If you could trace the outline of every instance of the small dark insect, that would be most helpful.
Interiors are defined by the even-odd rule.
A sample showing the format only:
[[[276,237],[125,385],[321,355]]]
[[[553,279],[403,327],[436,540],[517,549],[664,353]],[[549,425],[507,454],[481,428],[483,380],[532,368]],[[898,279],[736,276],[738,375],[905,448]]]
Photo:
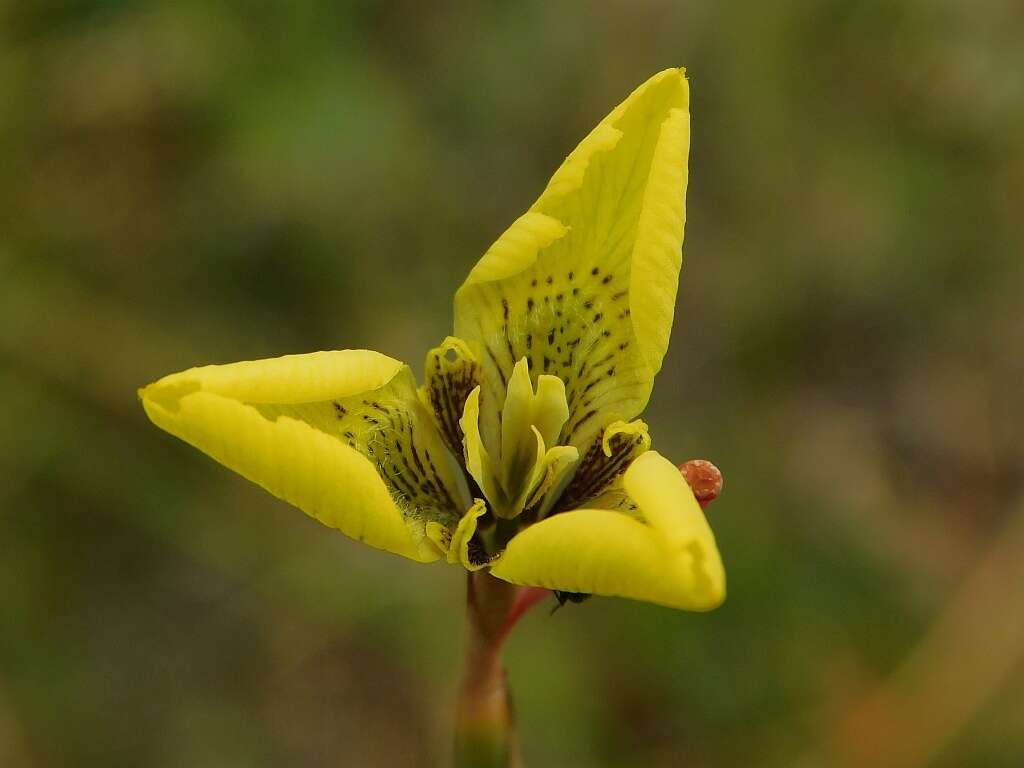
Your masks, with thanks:
[[[552,614],[560,608],[569,603],[580,604],[592,596],[586,593],[579,593],[554,590],[554,595],[559,604],[552,610]]]
[[[486,550],[478,535],[474,534],[468,545],[468,558],[471,564],[478,566],[487,564],[491,559]]]

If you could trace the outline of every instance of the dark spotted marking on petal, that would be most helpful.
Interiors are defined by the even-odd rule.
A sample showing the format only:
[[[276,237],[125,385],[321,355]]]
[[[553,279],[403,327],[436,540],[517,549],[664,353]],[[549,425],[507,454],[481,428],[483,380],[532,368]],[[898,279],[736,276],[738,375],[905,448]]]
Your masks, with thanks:
[[[304,421],[314,428],[334,437],[372,462],[404,516],[421,520],[436,520],[451,524],[457,522],[457,509],[462,507],[453,500],[452,492],[443,479],[429,444],[437,439],[428,412],[417,401],[414,382],[409,378],[394,381],[376,392],[372,398],[353,396],[336,400],[297,404],[249,404],[267,418],[274,419],[285,416]],[[415,459],[421,454],[431,456],[432,460],[424,463]]]
[[[619,432],[612,435],[609,441],[611,456],[604,454],[602,436],[597,438],[581,459],[579,468],[555,505],[555,511],[565,511],[578,508],[601,494],[619,478],[633,460],[648,448],[649,442],[644,434],[633,434],[629,432]]]
[[[450,347],[443,355],[439,348],[428,356],[425,386],[427,397],[445,444],[460,463],[464,463],[463,446],[463,431],[460,423],[466,400],[471,392],[482,380],[482,367],[475,359],[463,356],[460,351]],[[454,360],[449,353],[455,352]]]
[[[606,421],[592,414],[636,415],[649,394],[650,371],[633,342],[635,330],[627,319],[633,237],[636,231],[636,220],[628,217],[572,229],[565,242],[574,242],[572,249],[555,246],[539,254],[536,262],[519,275],[474,287],[479,322],[467,314],[468,323],[478,323],[487,380],[484,385],[491,403],[503,402],[509,376],[516,361],[526,357],[534,383],[541,372],[558,376],[564,383],[571,414],[558,440],[583,448]],[[624,358],[611,368],[605,361],[610,353]],[[592,395],[591,405],[583,407],[583,390]],[[643,176],[636,175],[634,183],[641,184]],[[494,318],[498,306],[501,314]]]

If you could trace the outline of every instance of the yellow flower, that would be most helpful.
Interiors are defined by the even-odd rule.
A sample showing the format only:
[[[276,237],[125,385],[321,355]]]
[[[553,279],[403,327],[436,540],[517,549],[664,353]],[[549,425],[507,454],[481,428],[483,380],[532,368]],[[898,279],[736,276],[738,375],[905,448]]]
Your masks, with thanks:
[[[367,544],[423,562],[443,558],[472,570],[486,568],[506,582],[576,593],[622,596],[686,609],[709,610],[724,600],[724,573],[713,535],[691,490],[674,465],[651,449],[647,426],[635,419],[646,405],[668,345],[681,260],[689,135],[688,88],[683,71],[671,68],[650,78],[600,123],[565,160],[535,204],[509,227],[479,261],[455,296],[455,333],[426,355],[425,384],[418,388],[409,366],[371,350],[343,350],[195,368],[163,378],[139,392],[151,421],[330,527]]]

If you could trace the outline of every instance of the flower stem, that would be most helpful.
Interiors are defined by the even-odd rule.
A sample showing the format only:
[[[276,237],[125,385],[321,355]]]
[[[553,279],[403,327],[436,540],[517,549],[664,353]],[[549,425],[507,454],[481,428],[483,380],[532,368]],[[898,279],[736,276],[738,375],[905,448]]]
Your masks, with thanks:
[[[455,768],[514,768],[521,765],[514,730],[514,720],[502,657],[503,644],[516,620],[531,606],[548,594],[547,590],[519,588],[491,576],[485,570],[469,573],[467,592],[467,628],[464,675],[459,690],[456,714],[454,760]]]

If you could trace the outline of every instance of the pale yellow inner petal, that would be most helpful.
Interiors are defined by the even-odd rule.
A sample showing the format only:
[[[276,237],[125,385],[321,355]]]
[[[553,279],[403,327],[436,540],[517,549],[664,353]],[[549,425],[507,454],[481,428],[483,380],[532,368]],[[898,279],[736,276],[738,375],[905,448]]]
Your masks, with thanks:
[[[568,410],[563,383],[554,376],[540,376],[535,390],[530,377],[526,359],[522,359],[513,368],[498,421],[500,426],[491,447],[480,428],[482,391],[478,389],[470,396],[463,419],[467,466],[487,497],[496,516],[504,518],[515,518],[529,505],[540,501],[541,488],[545,494],[578,458],[576,447],[557,445],[558,437],[568,416]]]

